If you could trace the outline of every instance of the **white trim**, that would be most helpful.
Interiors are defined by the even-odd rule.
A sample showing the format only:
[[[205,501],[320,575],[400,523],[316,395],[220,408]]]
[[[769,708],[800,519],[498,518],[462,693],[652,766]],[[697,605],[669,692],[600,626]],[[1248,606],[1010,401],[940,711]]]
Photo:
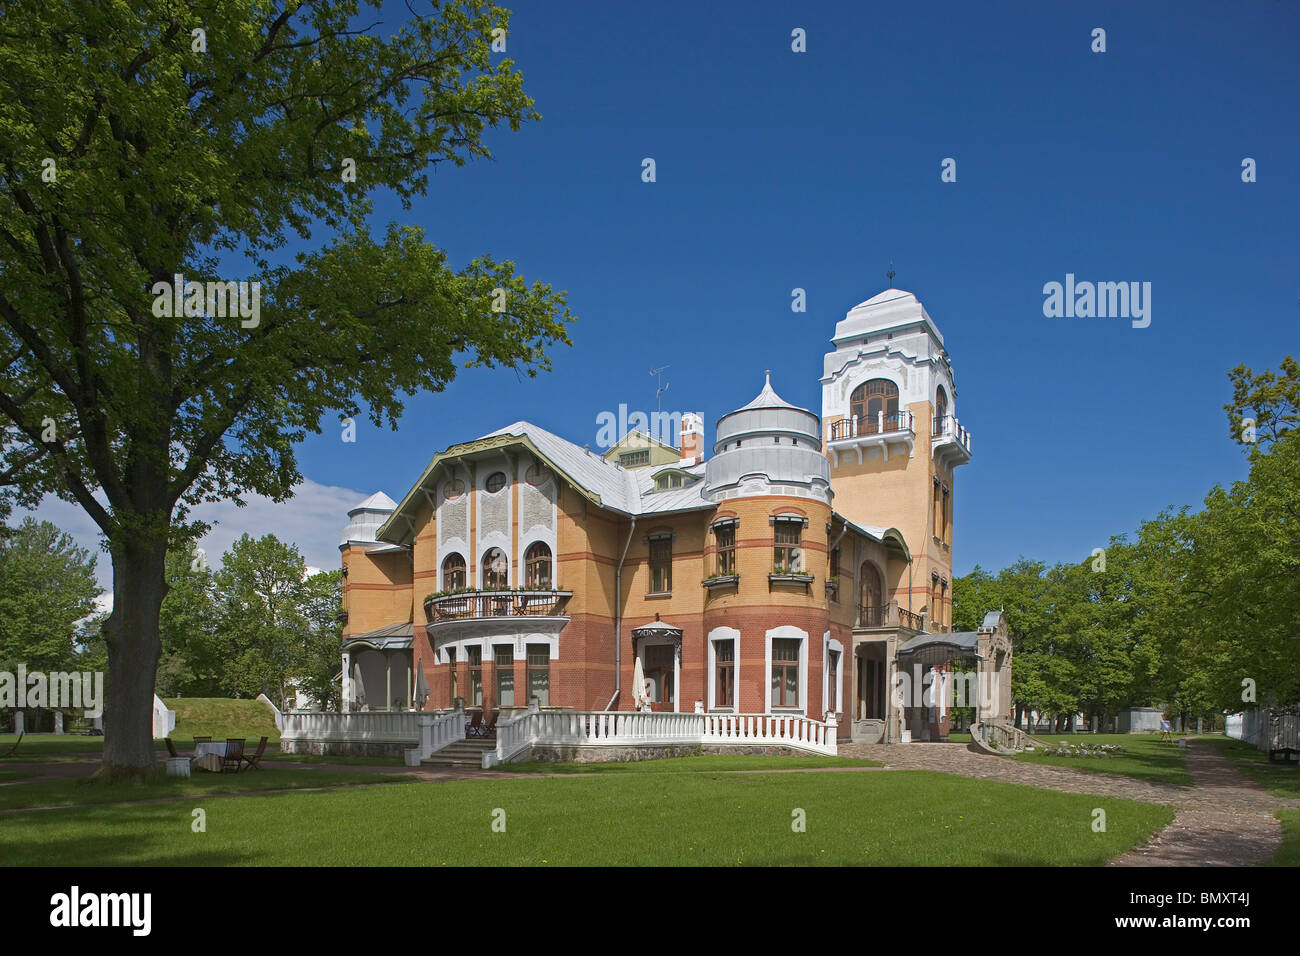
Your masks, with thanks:
[[[841,642],[830,637],[830,631],[826,631],[823,638],[822,699],[824,711],[829,711],[839,715],[842,711],[843,668],[845,659]],[[829,677],[830,673],[829,665],[831,652],[837,654],[839,667],[838,679],[834,688],[833,701]],[[829,701],[834,706],[827,706]]]
[[[784,713],[796,712],[806,716],[807,708],[808,633],[791,625],[783,625],[769,630],[765,633],[765,670],[763,675],[764,701],[764,713],[774,713],[771,697],[772,643],[773,639],[796,639],[801,640],[799,662],[799,706],[795,709],[782,708],[779,712]]]
[[[731,627],[722,626],[712,629],[707,636],[708,657],[706,678],[707,686],[707,708],[711,713],[718,706],[715,701],[716,685],[716,662],[715,641],[731,641],[733,645],[733,705],[728,709],[729,713],[738,711],[740,654],[739,656],[740,630]]]

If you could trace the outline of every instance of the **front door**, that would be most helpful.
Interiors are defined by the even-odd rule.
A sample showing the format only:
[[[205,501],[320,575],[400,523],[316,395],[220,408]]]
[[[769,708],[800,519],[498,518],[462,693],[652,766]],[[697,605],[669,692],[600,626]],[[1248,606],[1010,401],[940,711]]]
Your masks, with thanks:
[[[652,712],[671,712],[675,710],[675,656],[673,647],[668,645],[649,645],[644,648],[643,668],[648,687]]]

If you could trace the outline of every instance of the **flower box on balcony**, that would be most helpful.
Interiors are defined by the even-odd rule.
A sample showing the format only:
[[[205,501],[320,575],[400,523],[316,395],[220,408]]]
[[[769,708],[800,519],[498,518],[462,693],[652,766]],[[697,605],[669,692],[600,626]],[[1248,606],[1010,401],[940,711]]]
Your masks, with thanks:
[[[739,574],[719,574],[710,576],[703,581],[703,586],[711,590],[715,588],[730,587],[738,586]]]
[[[774,571],[769,576],[769,583],[807,585],[813,581],[813,574],[802,572]]]

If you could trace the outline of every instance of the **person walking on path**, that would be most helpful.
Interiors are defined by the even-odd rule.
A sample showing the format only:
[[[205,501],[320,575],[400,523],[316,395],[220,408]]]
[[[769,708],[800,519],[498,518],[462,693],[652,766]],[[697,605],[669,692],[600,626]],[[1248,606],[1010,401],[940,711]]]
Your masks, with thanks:
[[[1172,727],[1167,713],[1162,713],[1161,724],[1161,737],[1162,741],[1172,741]]]

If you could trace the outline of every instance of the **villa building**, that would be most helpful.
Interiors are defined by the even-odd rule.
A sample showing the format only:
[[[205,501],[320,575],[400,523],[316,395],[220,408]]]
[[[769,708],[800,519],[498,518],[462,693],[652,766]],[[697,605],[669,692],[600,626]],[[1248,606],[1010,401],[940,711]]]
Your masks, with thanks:
[[[1010,705],[1010,646],[1003,617],[994,611],[977,633],[951,634],[954,471],[971,459],[969,434],[957,419],[953,368],[938,328],[915,295],[891,288],[851,309],[837,327],[824,363],[821,415],[783,401],[768,378],[755,398],[718,419],[711,453],[706,454],[702,416],[682,414],[678,448],[635,432],[601,455],[523,420],[437,454],[398,503],[379,492],[353,510],[341,544],[344,583],[343,699],[350,710],[441,710],[459,704],[487,715],[518,708],[730,714],[835,715],[840,739],[871,741],[946,737],[948,711],[893,692],[895,673],[941,675],[962,660],[989,678],[978,707],[989,720],[999,718]]]

